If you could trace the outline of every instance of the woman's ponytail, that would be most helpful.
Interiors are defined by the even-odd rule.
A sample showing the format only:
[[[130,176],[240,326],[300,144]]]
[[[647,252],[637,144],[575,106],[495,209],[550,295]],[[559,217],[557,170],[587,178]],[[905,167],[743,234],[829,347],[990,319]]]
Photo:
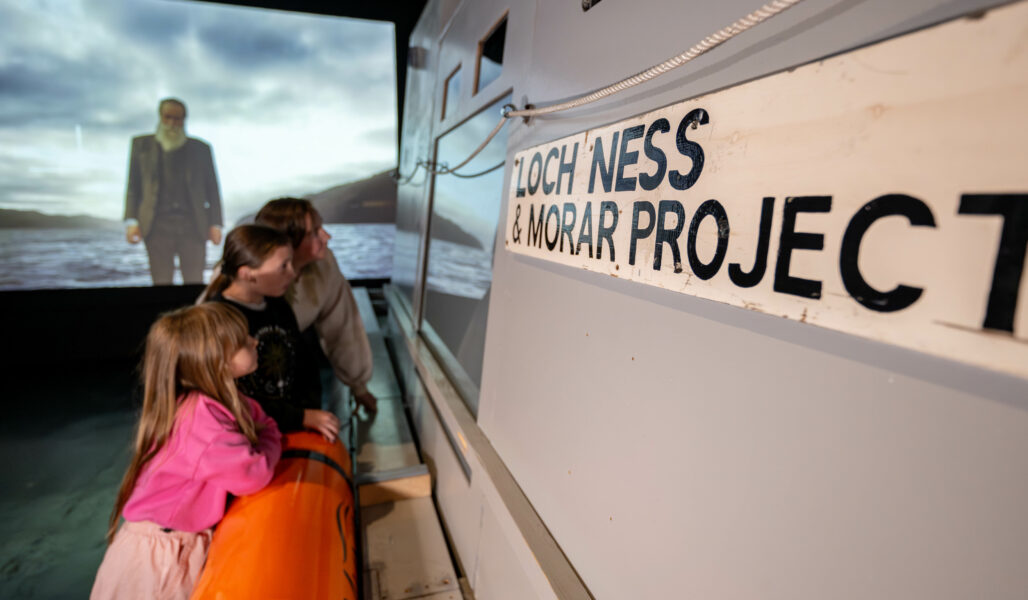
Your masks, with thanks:
[[[212,280],[205,289],[201,297],[204,300],[209,300],[223,292],[231,284],[231,278],[224,273],[222,269],[223,262],[219,262],[215,269],[216,274]]]
[[[254,269],[259,268],[270,254],[280,247],[291,247],[291,241],[287,234],[263,225],[246,224],[237,227],[230,231],[225,238],[223,255],[216,268],[216,275],[206,289],[202,297],[208,300],[222,293],[236,277],[240,268],[246,266]]]

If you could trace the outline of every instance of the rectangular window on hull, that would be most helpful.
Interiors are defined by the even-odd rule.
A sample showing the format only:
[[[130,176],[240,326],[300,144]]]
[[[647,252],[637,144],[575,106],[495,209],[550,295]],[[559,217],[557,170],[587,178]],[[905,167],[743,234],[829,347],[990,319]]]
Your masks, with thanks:
[[[454,71],[447,77],[442,101],[441,120],[445,120],[455,112],[458,104],[461,81],[461,67],[459,64]]]
[[[493,255],[503,188],[503,164],[506,154],[506,129],[503,129],[474,160],[457,171],[463,175],[476,175],[471,177],[442,174],[435,175],[431,218],[429,226],[429,244],[422,331],[472,411],[477,414],[478,392],[481,381],[486,320],[490,293]],[[496,125],[500,107],[512,100],[509,95],[482,110],[463,124],[437,140],[437,162],[456,165],[468,157]]]
[[[505,14],[502,19],[478,45],[478,51],[479,59],[477,65],[475,88],[476,94],[498,78],[502,72],[503,59],[507,24],[507,17]]]

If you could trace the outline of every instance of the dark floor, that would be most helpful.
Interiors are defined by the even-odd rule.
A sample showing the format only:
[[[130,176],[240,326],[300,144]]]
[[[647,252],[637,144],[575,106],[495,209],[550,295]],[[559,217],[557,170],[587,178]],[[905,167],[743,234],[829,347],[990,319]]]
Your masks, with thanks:
[[[15,374],[4,400],[4,417],[0,422],[0,534],[0,598],[86,598],[105,547],[103,539],[116,490],[127,463],[135,414],[133,365],[116,363],[50,372],[42,369],[24,370]]]

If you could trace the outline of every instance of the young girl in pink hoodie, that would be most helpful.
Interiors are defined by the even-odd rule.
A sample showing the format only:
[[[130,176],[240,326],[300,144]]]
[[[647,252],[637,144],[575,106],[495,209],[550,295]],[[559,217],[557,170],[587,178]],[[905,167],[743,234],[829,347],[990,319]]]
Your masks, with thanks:
[[[107,550],[94,582],[91,598],[188,598],[205,562],[213,526],[222,519],[229,496],[256,493],[270,482],[282,449],[279,429],[254,400],[238,393],[234,379],[252,373],[257,365],[256,340],[248,335],[247,321],[239,311],[224,303],[206,303],[166,314],[153,324],[147,339],[143,369],[144,400],[135,441],[135,454],[124,477],[110,521]],[[126,521],[118,528],[122,515]]]

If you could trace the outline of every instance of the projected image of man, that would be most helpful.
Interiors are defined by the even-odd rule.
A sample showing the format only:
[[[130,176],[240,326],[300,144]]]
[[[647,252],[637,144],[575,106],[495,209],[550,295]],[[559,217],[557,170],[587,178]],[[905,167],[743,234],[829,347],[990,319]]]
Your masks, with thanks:
[[[148,255],[152,280],[155,285],[167,285],[172,283],[177,255],[183,280],[187,283],[202,283],[207,239],[216,245],[221,241],[222,212],[218,182],[210,146],[199,139],[188,137],[185,132],[186,106],[180,99],[167,98],[159,102],[158,110],[160,117],[156,134],[134,137],[131,146],[125,212],[126,236],[129,243],[144,242]]]

